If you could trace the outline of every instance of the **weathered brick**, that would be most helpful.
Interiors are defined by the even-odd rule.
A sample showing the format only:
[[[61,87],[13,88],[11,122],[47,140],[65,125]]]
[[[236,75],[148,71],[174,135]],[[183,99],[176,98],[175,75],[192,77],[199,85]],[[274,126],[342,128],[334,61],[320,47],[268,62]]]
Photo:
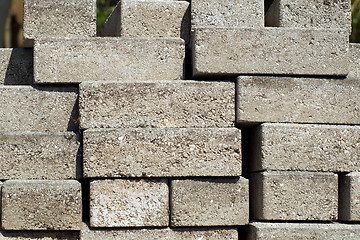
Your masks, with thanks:
[[[183,39],[169,38],[90,38],[64,39],[43,39],[36,42],[34,48],[34,78],[36,83],[77,83],[85,81],[128,80],[173,80],[182,79],[183,75],[183,68],[185,53],[185,47]]]
[[[81,36],[88,37],[94,37],[96,34],[96,0],[65,0],[67,1],[59,0],[24,0],[24,18],[23,25],[24,45],[31,48],[35,40],[48,37],[77,37]]]
[[[335,223],[327,224],[301,223],[263,223],[255,222],[250,224],[249,233],[246,239],[249,240],[279,240],[292,239],[301,240],[316,239],[337,240],[341,239],[352,240],[358,240],[360,237],[360,225],[351,225]]]
[[[3,240],[78,240],[78,231],[4,231],[0,230],[0,239]]]
[[[325,221],[336,220],[338,216],[338,178],[336,174],[330,173],[296,172],[271,172],[253,173],[250,178],[250,202],[251,200],[250,211],[251,217],[255,219],[268,220],[321,220]]]
[[[77,176],[77,154],[79,150],[79,143],[75,134],[70,132],[66,133],[42,133],[36,132],[32,133],[20,132],[0,132],[0,144],[2,147],[0,150],[0,179],[75,179]]]
[[[167,183],[165,180],[127,180],[120,179],[116,180],[102,180],[92,181],[90,184],[90,227],[129,227],[152,226],[168,226],[169,218],[169,191]]]
[[[237,79],[237,118],[236,122],[242,125],[253,124],[261,122],[312,123],[351,124],[360,124],[360,119],[359,105],[360,99],[360,81],[345,79],[330,79],[308,78],[254,76],[242,76]]]
[[[241,178],[229,179],[208,179],[186,180],[175,180],[171,181],[171,226],[210,226],[243,225],[247,224],[249,220],[249,188],[247,179],[240,177]]]
[[[254,128],[254,133],[252,158],[250,162],[252,171],[271,170],[288,170],[311,171],[338,172],[343,172],[360,171],[360,126],[326,125],[296,124],[266,123]]]
[[[192,128],[188,129],[176,128],[163,128],[159,129],[139,128],[129,128],[131,129],[91,130],[84,131],[84,177],[173,177],[196,176],[240,176],[242,164],[241,161],[241,131],[235,128],[209,129]]]
[[[33,53],[31,49],[15,48],[4,48],[0,50],[0,85],[30,85],[33,81]]]
[[[74,87],[66,87],[62,88],[56,87],[44,87],[18,86],[0,86],[0,131],[20,131],[24,132],[33,131],[42,131],[61,132],[69,130],[76,130],[77,128],[78,109],[77,104],[77,89]]]
[[[128,81],[120,83],[114,82],[90,82],[80,84],[80,111],[81,119],[80,124],[82,129],[95,128],[163,127],[175,127],[179,128],[190,127],[207,127],[211,128],[216,127],[233,127],[235,118],[235,84],[232,82],[219,82],[171,81]]]
[[[360,194],[360,172],[353,172],[345,175],[340,175],[339,178],[339,219],[345,221],[360,221],[360,204],[359,200]]]
[[[4,182],[2,192],[2,228],[6,230],[76,230],[80,229],[80,224],[82,220],[81,193],[81,186],[79,182],[72,180],[9,180]]]
[[[347,76],[348,79],[355,79],[358,81],[360,81],[360,44],[358,43],[351,43],[350,45],[349,56],[350,60],[349,73]]]
[[[348,56],[349,40],[348,34],[340,30],[330,30],[287,28],[269,28],[196,28],[192,40],[193,68],[194,76],[202,77],[211,75],[212,76],[247,74],[312,75],[337,75],[344,76],[348,74],[349,60]]]

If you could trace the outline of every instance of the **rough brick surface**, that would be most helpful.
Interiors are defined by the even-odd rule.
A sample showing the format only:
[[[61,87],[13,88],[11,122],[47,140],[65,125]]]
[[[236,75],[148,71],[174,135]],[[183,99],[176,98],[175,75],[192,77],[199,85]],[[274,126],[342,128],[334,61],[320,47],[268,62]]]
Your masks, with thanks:
[[[75,179],[77,176],[77,155],[79,148],[79,143],[75,134],[73,133],[35,133],[17,132],[13,133],[7,132],[0,132],[0,145],[2,146],[0,149],[0,179]]]
[[[360,237],[360,227],[359,225],[333,224],[321,224],[299,223],[257,223],[255,222],[250,224],[249,230],[249,234],[246,239],[249,240],[268,240],[291,239],[301,240],[316,239],[337,240],[341,239],[354,240],[358,240]]]
[[[0,230],[0,239],[3,240],[78,240],[78,232],[76,231],[4,231]]]
[[[345,221],[360,221],[360,200],[359,202],[360,194],[360,172],[354,172],[344,175],[340,175],[339,180],[339,192],[340,190],[339,199],[339,219]]]
[[[350,45],[349,56],[350,60],[349,73],[347,77],[349,79],[355,79],[359,81],[360,79],[360,44],[358,43],[351,43]]]
[[[166,180],[119,180],[104,180],[92,181],[90,184],[90,226],[95,227],[129,227],[152,226],[168,226],[169,218],[169,190]]]
[[[347,75],[349,66],[348,55],[349,42],[348,35],[340,30],[323,30],[291,28],[197,28],[192,39],[193,71],[194,76],[210,76],[249,74],[278,74],[301,75]]]
[[[44,131],[59,132],[78,129],[77,124],[78,113],[76,101],[77,101],[77,89],[72,87],[60,88],[55,87],[49,88],[42,87],[44,88],[25,86],[0,86],[0,131],[21,131],[25,132],[32,131]]]
[[[215,226],[238,225],[244,225],[248,223],[249,219],[249,188],[247,179],[241,177],[234,179],[226,179],[216,180],[212,179],[186,180],[175,180],[171,181],[171,226]]]
[[[33,53],[31,49],[13,48],[5,48],[0,50],[0,85],[22,85],[31,84],[33,81]]]
[[[360,127],[356,126],[326,125],[298,124],[288,124],[266,123],[254,128],[253,158],[250,162],[252,166],[252,171],[269,170],[283,170],[316,171],[343,172],[360,171]]]
[[[122,83],[113,82],[101,83],[93,82],[80,84],[80,103],[81,129],[96,128],[116,128],[139,127],[176,127],[180,128],[185,127],[230,127],[234,126],[235,114],[235,84],[232,82],[223,82],[167,81],[144,81],[134,82],[129,81]]]
[[[154,38],[150,39],[130,38],[91,38],[67,39],[45,39],[37,41],[34,48],[34,78],[36,83],[77,83],[85,81],[124,80],[169,80],[182,79],[183,73],[183,65],[185,54],[185,48],[183,39],[167,38]]]
[[[359,106],[360,98],[360,81],[339,79],[297,78],[288,77],[242,76],[237,79],[237,122],[242,125],[259,122],[277,122],[300,123],[321,123],[344,124],[360,124],[360,118]]]
[[[88,130],[84,132],[84,177],[91,177],[172,177],[195,176],[241,176],[241,131],[235,128],[215,129],[204,129],[194,128],[190,129],[172,128],[151,129],[145,128],[138,128],[136,129],[100,130]]]
[[[321,220],[325,221],[336,220],[338,216],[338,178],[336,174],[330,173],[294,172],[273,172],[269,172],[255,173],[251,175],[250,182],[251,189],[250,194],[251,207],[250,211],[251,217],[255,219],[268,220]]]
[[[25,46],[32,47],[34,38],[37,40],[46,37],[77,37],[81,36],[86,37],[92,37],[96,35],[96,0],[65,0],[67,1],[59,0],[24,0],[24,19],[23,23]]]
[[[82,220],[82,213],[81,186],[79,182],[72,180],[9,180],[3,183],[2,196],[2,228],[6,230],[76,230],[80,229],[80,224]]]

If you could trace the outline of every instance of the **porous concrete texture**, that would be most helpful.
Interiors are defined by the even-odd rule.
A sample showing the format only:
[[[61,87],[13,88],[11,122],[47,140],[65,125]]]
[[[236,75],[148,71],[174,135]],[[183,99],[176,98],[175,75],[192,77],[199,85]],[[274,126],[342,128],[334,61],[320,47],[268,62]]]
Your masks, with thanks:
[[[351,125],[360,123],[360,114],[359,109],[360,95],[358,94],[360,90],[360,81],[348,79],[332,79],[310,78],[278,77],[268,76],[242,76],[237,79],[237,101],[236,113],[237,123],[241,125],[246,125],[265,122],[304,123],[346,124]]]
[[[74,180],[9,180],[4,182],[2,190],[2,229],[7,230],[79,230],[82,219],[82,203],[81,184]]]
[[[360,81],[360,44],[358,43],[351,43],[350,45],[349,56],[350,60],[349,73],[347,76],[348,79],[355,79],[359,81]]]
[[[339,178],[339,219],[343,221],[360,221],[360,200],[359,202],[360,196],[360,172],[354,172],[344,175],[340,175]]]
[[[4,231],[0,230],[0,239],[3,240],[78,240],[78,235],[79,235],[77,231]]]
[[[35,131],[41,132],[42,131],[61,132],[75,130],[77,129],[78,113],[77,102],[78,90],[74,87],[64,87],[60,88],[56,87],[42,87],[20,86],[0,86],[0,131],[20,131],[24,132]]]
[[[120,179],[114,180],[97,180],[90,182],[90,227],[134,227],[157,226],[168,226],[169,222],[169,191],[167,181],[159,179],[146,180],[138,179],[134,180]]]
[[[236,1],[228,0],[191,0],[191,20],[192,30],[193,30],[199,27],[264,27],[264,1],[260,0],[240,0]]]
[[[43,39],[36,42],[34,48],[34,79],[36,83],[77,83],[85,81],[128,80],[175,80],[182,79],[183,75],[183,68],[185,53],[185,45],[183,39],[171,38],[66,38],[60,39]]]
[[[89,82],[80,84],[80,111],[81,119],[80,124],[82,129],[95,128],[117,128],[158,127],[180,128],[189,127],[205,127],[212,128],[217,127],[221,128],[234,126],[235,114],[235,82],[197,81],[190,81],[132,81],[120,82]]]
[[[248,180],[242,177],[238,178],[208,179],[173,180],[171,182],[171,226],[224,226],[228,225],[232,226],[237,225],[246,225],[249,221],[249,189]]]
[[[348,58],[349,44],[349,37],[344,31],[327,29],[322,30],[314,29],[284,28],[269,27],[267,28],[197,28],[193,34],[192,41],[193,75],[198,77],[247,74],[312,75],[333,75],[344,76],[348,74],[349,62]]]
[[[319,0],[309,1],[305,4],[303,0],[274,0],[266,13],[266,26],[279,27],[309,28],[326,29],[339,29],[348,30],[348,36],[351,32],[351,1],[347,0]]]
[[[195,229],[189,229],[185,228],[173,229],[165,228],[167,229],[149,229],[127,230],[82,230],[80,233],[80,240],[96,240],[100,239],[113,240],[123,239],[130,240],[146,240],[150,239],[173,240],[233,240],[238,240],[238,233],[236,229],[227,228],[223,229],[213,228],[203,229],[205,228]]]
[[[53,37],[77,37],[81,36],[86,37],[92,37],[96,36],[96,0],[24,0],[23,17],[23,27],[24,45],[27,47],[33,47],[34,40],[38,40],[42,38]]]
[[[360,126],[326,125],[300,124],[265,123],[254,128],[254,133],[252,158],[250,161],[252,171],[270,170],[311,171],[334,172],[345,172],[360,171]]]
[[[31,49],[15,48],[0,48],[0,85],[28,85],[33,83],[33,53]]]
[[[308,223],[268,223],[252,222],[249,227],[249,232],[246,240],[281,240],[285,239],[298,240],[319,239],[334,240],[344,239],[349,240],[358,240],[360,237],[360,225],[351,225],[335,223],[324,224]]]
[[[185,1],[164,1],[154,0],[150,1],[146,0],[121,0],[107,20],[105,24],[104,32],[106,36],[119,37],[117,36],[128,37],[165,37],[182,38],[188,42],[190,29],[189,2]]]
[[[324,221],[330,221],[337,220],[338,216],[338,176],[333,173],[325,173],[286,171],[270,171],[251,174],[250,181],[250,199],[251,203],[250,208],[250,215],[252,219],[267,220],[291,220]]]

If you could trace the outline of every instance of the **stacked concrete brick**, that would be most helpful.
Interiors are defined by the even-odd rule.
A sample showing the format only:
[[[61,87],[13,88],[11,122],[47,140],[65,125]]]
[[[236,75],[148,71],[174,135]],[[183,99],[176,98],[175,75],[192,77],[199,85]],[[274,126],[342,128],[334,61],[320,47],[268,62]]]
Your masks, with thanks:
[[[0,143],[1,228],[0,239],[210,239],[360,239],[360,185],[360,106],[359,47],[348,42],[350,14],[350,1],[312,1],[306,4],[302,1],[275,0],[267,10],[263,0],[180,1],[164,0],[120,0],[104,26],[107,37],[96,37],[96,0],[24,0],[24,38],[27,49],[0,49]]]

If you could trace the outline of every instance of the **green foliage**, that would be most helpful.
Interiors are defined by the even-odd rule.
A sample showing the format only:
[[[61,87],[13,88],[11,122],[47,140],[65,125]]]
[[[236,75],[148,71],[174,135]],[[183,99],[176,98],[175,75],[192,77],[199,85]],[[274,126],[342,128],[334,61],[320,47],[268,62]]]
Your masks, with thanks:
[[[352,7],[351,6],[352,20],[352,32],[351,39],[350,37],[351,42],[355,42],[359,43],[360,41],[360,1],[358,0],[353,0],[351,1]]]
[[[114,9],[118,1],[119,0],[97,0],[97,34],[98,36],[102,36],[105,22],[108,17]]]

